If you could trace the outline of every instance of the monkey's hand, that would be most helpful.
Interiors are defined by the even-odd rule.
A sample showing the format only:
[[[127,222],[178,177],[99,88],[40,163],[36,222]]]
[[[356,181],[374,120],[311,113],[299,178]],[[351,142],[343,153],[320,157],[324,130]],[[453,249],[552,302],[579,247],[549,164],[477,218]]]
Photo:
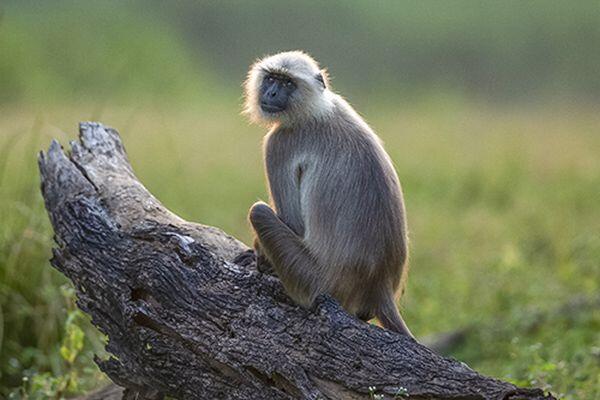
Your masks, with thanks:
[[[270,274],[274,274],[274,270],[266,257],[262,254],[257,238],[254,244],[255,249],[249,249],[240,253],[234,258],[233,262],[236,264],[246,268],[255,268],[259,271],[263,273]]]
[[[259,271],[266,274],[274,275],[274,270],[272,266],[266,257],[263,253],[261,248],[260,243],[256,237],[254,241],[254,246],[255,250],[254,251],[256,259],[256,266]]]
[[[243,267],[251,267],[253,264],[256,265],[257,259],[255,251],[253,249],[249,249],[243,252],[242,252],[235,257],[233,261],[234,263]]]

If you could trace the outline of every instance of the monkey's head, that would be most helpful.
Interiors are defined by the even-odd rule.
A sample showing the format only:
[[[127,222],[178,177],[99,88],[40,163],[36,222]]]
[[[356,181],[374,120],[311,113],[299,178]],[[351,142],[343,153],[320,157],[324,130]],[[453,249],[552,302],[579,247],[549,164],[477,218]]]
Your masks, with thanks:
[[[318,64],[313,58],[301,51],[290,51],[280,53],[258,60],[251,67],[245,85],[245,111],[250,117],[252,121],[267,124],[291,124],[325,116],[332,108],[332,94],[328,89],[328,82],[326,72],[320,69]]]

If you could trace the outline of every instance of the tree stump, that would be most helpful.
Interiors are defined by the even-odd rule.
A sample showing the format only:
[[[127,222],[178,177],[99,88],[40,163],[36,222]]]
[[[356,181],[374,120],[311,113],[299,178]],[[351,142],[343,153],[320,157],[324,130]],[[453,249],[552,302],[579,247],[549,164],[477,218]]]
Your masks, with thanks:
[[[79,307],[91,316],[93,324],[108,337],[107,352],[113,356],[107,360],[97,360],[100,367],[123,391],[123,398],[158,399],[166,395],[181,399],[554,399],[539,389],[519,388],[509,383],[483,376],[456,360],[441,357],[412,339],[363,322],[349,315],[333,299],[320,296],[310,310],[294,305],[277,278],[233,263],[235,256],[248,249],[244,244],[216,228],[185,221],[164,208],[136,178],[117,131],[96,122],[80,123],[79,141],[72,142],[70,152],[65,152],[55,140],[39,158],[42,194],[55,234],[56,245],[51,264],[71,280],[76,288]]]

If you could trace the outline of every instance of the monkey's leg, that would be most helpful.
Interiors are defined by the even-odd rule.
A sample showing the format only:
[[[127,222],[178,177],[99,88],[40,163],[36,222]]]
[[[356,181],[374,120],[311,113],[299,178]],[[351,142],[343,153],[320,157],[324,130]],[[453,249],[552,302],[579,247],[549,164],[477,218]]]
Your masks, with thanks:
[[[302,241],[274,212],[266,203],[258,202],[252,206],[249,215],[249,219],[255,230],[262,250],[272,265],[277,275],[281,280],[289,295],[298,303],[305,306],[310,306],[321,290],[320,284],[323,280],[318,277],[317,262],[310,254]]]

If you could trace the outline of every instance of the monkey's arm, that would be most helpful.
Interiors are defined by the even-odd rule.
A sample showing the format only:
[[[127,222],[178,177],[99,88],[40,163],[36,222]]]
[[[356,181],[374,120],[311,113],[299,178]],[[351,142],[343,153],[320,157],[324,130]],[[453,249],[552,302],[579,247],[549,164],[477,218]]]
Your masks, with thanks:
[[[253,205],[250,210],[249,218],[256,233],[260,246],[289,294],[295,301],[304,306],[310,306],[316,297],[321,291],[318,265],[302,241],[274,212],[268,205],[262,202],[258,202]]]
[[[302,176],[301,164],[291,163],[283,157],[274,156],[269,145],[266,151],[266,166],[269,185],[269,190],[272,204],[277,215],[298,237],[303,237],[305,228],[301,212],[301,204],[300,183]],[[293,155],[287,155],[289,158]]]
[[[265,148],[265,160],[269,189],[270,201],[276,211],[279,222],[284,224],[296,235],[302,237],[304,233],[304,223],[302,219],[300,199],[299,184],[301,175],[300,165],[289,162],[294,157],[290,154],[282,155],[282,148],[289,150],[289,146],[283,146],[277,143],[278,139],[272,137],[267,140]],[[257,237],[254,241],[257,268],[262,272],[269,273],[273,273],[273,267],[269,259],[262,248],[260,239]]]

